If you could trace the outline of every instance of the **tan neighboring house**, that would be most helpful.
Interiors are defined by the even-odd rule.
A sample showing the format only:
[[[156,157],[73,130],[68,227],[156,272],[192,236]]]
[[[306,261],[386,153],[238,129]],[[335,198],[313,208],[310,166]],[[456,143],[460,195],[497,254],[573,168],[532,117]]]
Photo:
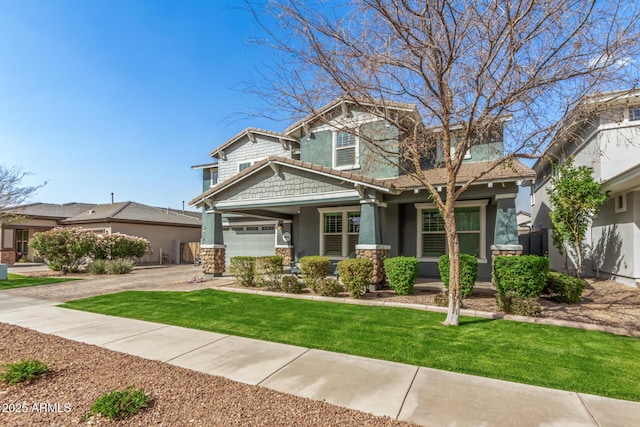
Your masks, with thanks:
[[[0,228],[0,250],[1,262],[10,264],[16,261],[16,256],[26,256],[27,261],[41,261],[33,257],[33,250],[28,246],[34,232],[45,231],[58,226],[78,227],[93,231],[99,234],[107,234],[120,233],[142,237],[150,241],[150,251],[138,261],[144,264],[181,263],[181,247],[182,243],[199,242],[201,234],[201,213],[154,207],[133,202],[121,202],[117,203],[94,205],[90,204],[72,203],[62,205],[39,203],[14,208],[9,211],[25,218],[21,223],[5,224]]]

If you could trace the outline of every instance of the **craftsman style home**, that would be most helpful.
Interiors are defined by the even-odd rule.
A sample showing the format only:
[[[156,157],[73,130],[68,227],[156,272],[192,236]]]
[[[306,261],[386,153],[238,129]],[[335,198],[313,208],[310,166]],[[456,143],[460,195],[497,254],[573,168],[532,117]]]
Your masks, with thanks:
[[[547,190],[556,171],[555,165],[562,164],[571,156],[574,166],[588,166],[593,168],[594,179],[601,183],[601,188],[609,197],[602,206],[586,234],[585,246],[587,257],[583,263],[582,275],[609,278],[636,287],[640,281],[640,91],[634,90],[600,94],[589,97],[573,112],[559,136],[552,141],[542,158],[537,161],[533,167],[537,175],[535,184],[532,188],[532,231],[543,235],[542,242],[552,242],[549,199]],[[548,253],[552,268],[561,271],[565,269],[565,259],[552,244],[547,243],[542,250]],[[567,266],[569,270],[575,270],[574,254],[568,251]]]
[[[447,251],[443,221],[423,186],[412,176],[404,173],[399,158],[388,154],[398,152],[402,136],[394,125],[346,100],[338,99],[281,132],[248,128],[213,150],[209,155],[218,161],[193,167],[203,170],[203,192],[189,203],[203,208],[201,253],[205,273],[219,276],[224,270],[224,260],[236,255],[282,254],[287,262],[298,254],[324,255],[336,260],[353,256],[371,258],[376,266],[375,283],[382,280],[382,261],[385,257],[402,255],[419,257],[421,276],[438,276],[437,259]],[[496,167],[465,192],[457,203],[456,216],[462,251],[476,256],[480,262],[479,275],[481,279],[490,279],[492,251],[519,250],[515,200],[520,185],[530,185],[534,175],[532,170],[515,160],[507,167]],[[490,139],[473,146],[466,155],[459,176],[460,183],[488,168],[495,159],[503,155],[502,132],[498,132]],[[435,187],[446,185],[446,171],[435,162],[425,162],[426,176]],[[393,104],[393,114],[418,116],[414,105]],[[376,140],[377,149],[366,142]]]

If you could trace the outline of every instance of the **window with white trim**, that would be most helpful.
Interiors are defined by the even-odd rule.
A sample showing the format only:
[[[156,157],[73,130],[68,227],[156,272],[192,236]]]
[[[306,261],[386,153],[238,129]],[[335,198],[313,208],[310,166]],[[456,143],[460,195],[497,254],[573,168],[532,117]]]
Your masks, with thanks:
[[[351,169],[359,167],[359,137],[355,134],[342,131],[333,131],[333,168],[338,169]]]
[[[640,121],[640,107],[632,107],[630,108],[629,109],[629,121]]]
[[[15,251],[26,257],[28,253],[29,230],[25,229],[16,229],[15,234]]]
[[[241,172],[250,167],[253,164],[250,162],[241,162],[243,163],[238,163],[238,172]]]
[[[469,254],[481,259],[485,259],[486,238],[485,221],[486,202],[459,202],[454,211],[461,253]],[[437,208],[432,204],[416,204],[418,215],[418,228],[417,251],[419,257],[435,259],[448,252],[448,248],[444,220]]]
[[[626,193],[624,194],[616,195],[614,199],[615,203],[615,213],[622,213],[627,211],[627,206]]]
[[[360,211],[358,207],[352,207],[348,208],[323,208],[319,209],[321,221],[321,242],[321,255],[344,257],[355,251],[358,240],[360,225]]]

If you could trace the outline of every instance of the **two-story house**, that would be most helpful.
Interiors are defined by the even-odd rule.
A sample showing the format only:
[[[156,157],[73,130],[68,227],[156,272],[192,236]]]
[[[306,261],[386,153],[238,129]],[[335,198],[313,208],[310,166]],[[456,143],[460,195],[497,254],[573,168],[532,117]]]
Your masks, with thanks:
[[[565,259],[552,244],[548,189],[556,170],[555,166],[563,163],[571,155],[575,166],[585,165],[593,168],[594,179],[601,183],[602,189],[609,197],[593,220],[585,240],[587,257],[583,265],[582,275],[611,278],[629,285],[638,285],[640,277],[640,90],[614,92],[590,96],[574,110],[560,134],[551,143],[543,156],[535,163],[534,168],[537,176],[532,197],[532,231],[546,234],[544,241],[549,242],[543,250],[548,252],[552,268],[561,271],[565,269]],[[566,251],[569,270],[575,269],[575,255],[570,251]]]
[[[416,256],[420,261],[420,275],[438,277],[437,259],[447,251],[443,221],[423,186],[410,175],[404,173],[398,154],[402,135],[393,124],[343,99],[338,99],[279,133],[248,128],[210,153],[216,159],[219,182],[192,200],[191,204],[204,208],[201,253],[206,274],[220,275],[224,270],[224,254],[233,256],[243,254],[227,238],[232,215],[238,215],[246,222],[250,218],[268,219],[275,227],[268,252],[282,254],[288,260],[298,253],[327,256],[335,260],[353,256],[371,258],[376,266],[375,283],[382,280],[382,258],[399,255]],[[457,202],[456,213],[462,251],[476,256],[480,263],[479,278],[490,279],[492,250],[519,250],[515,204],[518,187],[531,181],[535,175],[532,170],[516,161],[507,166],[497,167],[475,183]],[[503,154],[502,133],[497,133],[493,140],[473,146],[466,155],[458,179],[462,184]],[[431,164],[425,175],[437,188],[446,186],[446,171]],[[394,114],[420,117],[413,105],[395,104],[391,108]],[[366,142],[376,140],[376,148]]]

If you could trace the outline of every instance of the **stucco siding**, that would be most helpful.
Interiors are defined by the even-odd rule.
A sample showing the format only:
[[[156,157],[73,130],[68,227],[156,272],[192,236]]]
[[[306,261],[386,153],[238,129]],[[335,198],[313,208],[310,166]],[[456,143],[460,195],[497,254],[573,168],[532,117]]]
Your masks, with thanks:
[[[112,234],[117,232],[145,238],[150,241],[151,252],[141,258],[141,263],[160,263],[160,248],[163,254],[169,254],[171,263],[180,263],[180,243],[191,242],[199,242],[201,232],[200,227],[183,227],[142,224],[112,223],[111,228]]]
[[[599,177],[602,181],[606,181],[629,169],[636,167],[640,161],[640,128],[638,128],[636,122],[636,126],[621,126],[614,129],[605,131],[600,135],[598,140],[600,152],[602,153],[601,165],[601,169]]]
[[[310,138],[303,136],[300,140],[300,160],[328,167],[332,167],[332,131],[328,130],[323,131],[314,131]]]

